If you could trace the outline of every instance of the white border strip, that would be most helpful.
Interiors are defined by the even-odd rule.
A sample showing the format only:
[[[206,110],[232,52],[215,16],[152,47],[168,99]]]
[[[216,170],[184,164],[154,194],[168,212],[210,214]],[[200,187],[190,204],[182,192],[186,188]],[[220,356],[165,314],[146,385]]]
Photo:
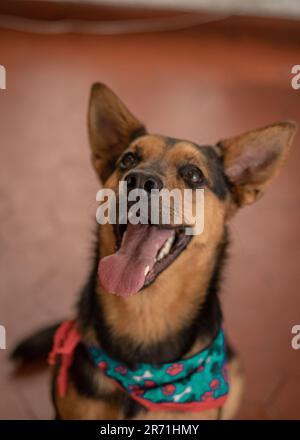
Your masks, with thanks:
[[[164,9],[175,9],[185,11],[193,11],[223,14],[229,14],[263,16],[272,16],[282,18],[300,19],[300,0],[63,0],[66,2],[82,4],[117,6],[124,6]],[[51,0],[59,3],[61,0]]]

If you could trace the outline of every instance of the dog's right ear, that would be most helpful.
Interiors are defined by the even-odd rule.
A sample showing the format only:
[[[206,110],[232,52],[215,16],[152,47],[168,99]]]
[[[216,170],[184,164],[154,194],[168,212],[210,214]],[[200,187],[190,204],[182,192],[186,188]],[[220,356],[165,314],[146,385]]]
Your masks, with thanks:
[[[116,161],[121,154],[128,146],[131,141],[140,136],[146,133],[145,127],[127,108],[117,96],[107,87],[103,84],[99,83],[95,83],[91,89],[88,114],[88,124],[90,143],[92,154],[92,163],[100,179],[104,182],[114,170]]]

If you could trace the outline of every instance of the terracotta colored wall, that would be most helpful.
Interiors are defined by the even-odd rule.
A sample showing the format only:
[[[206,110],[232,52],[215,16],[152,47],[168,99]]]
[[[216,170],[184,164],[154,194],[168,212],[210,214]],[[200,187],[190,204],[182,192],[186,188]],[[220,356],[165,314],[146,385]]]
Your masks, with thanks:
[[[0,324],[6,326],[9,349],[25,333],[45,323],[71,314],[76,295],[87,274],[90,259],[98,184],[89,164],[86,127],[86,107],[90,84],[99,79],[110,85],[147,124],[150,130],[206,143],[281,119],[293,119],[300,122],[300,91],[293,90],[290,85],[292,65],[299,63],[299,34],[289,32],[288,24],[283,32],[276,32],[276,22],[272,24],[270,31],[249,26],[242,28],[237,18],[223,27],[213,24],[187,31],[158,34],[101,37],[72,35],[43,36],[0,30],[0,63],[7,68],[7,91],[0,91],[0,133],[1,145],[0,178],[1,243],[0,252]],[[233,222],[231,256],[227,266],[222,295],[228,332],[243,356],[247,380],[246,392],[240,418],[300,418],[300,352],[291,350],[291,326],[300,322],[299,270],[300,178],[300,153],[298,136],[284,171],[261,201],[240,213]],[[0,418],[50,418],[52,414],[49,403],[46,375],[42,372],[27,378],[13,379],[6,352],[0,350]]]

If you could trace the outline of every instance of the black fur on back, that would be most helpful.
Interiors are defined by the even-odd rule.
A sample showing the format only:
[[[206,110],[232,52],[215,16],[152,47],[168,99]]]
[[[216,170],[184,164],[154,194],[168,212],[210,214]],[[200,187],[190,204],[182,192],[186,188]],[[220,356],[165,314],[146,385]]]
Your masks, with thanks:
[[[59,326],[60,326],[61,322],[51,325],[36,332],[30,335],[19,343],[10,354],[10,359],[16,361],[16,360],[29,362],[33,361],[46,359],[48,355],[52,348],[54,335]]]

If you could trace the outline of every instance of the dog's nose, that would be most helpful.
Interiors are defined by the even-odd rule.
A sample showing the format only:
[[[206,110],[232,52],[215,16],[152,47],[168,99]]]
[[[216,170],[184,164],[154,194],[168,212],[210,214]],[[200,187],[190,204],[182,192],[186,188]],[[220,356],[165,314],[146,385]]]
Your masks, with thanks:
[[[144,171],[132,171],[124,178],[127,183],[127,187],[129,191],[135,189],[142,189],[151,194],[151,189],[162,190],[163,186],[162,180],[157,175]]]

